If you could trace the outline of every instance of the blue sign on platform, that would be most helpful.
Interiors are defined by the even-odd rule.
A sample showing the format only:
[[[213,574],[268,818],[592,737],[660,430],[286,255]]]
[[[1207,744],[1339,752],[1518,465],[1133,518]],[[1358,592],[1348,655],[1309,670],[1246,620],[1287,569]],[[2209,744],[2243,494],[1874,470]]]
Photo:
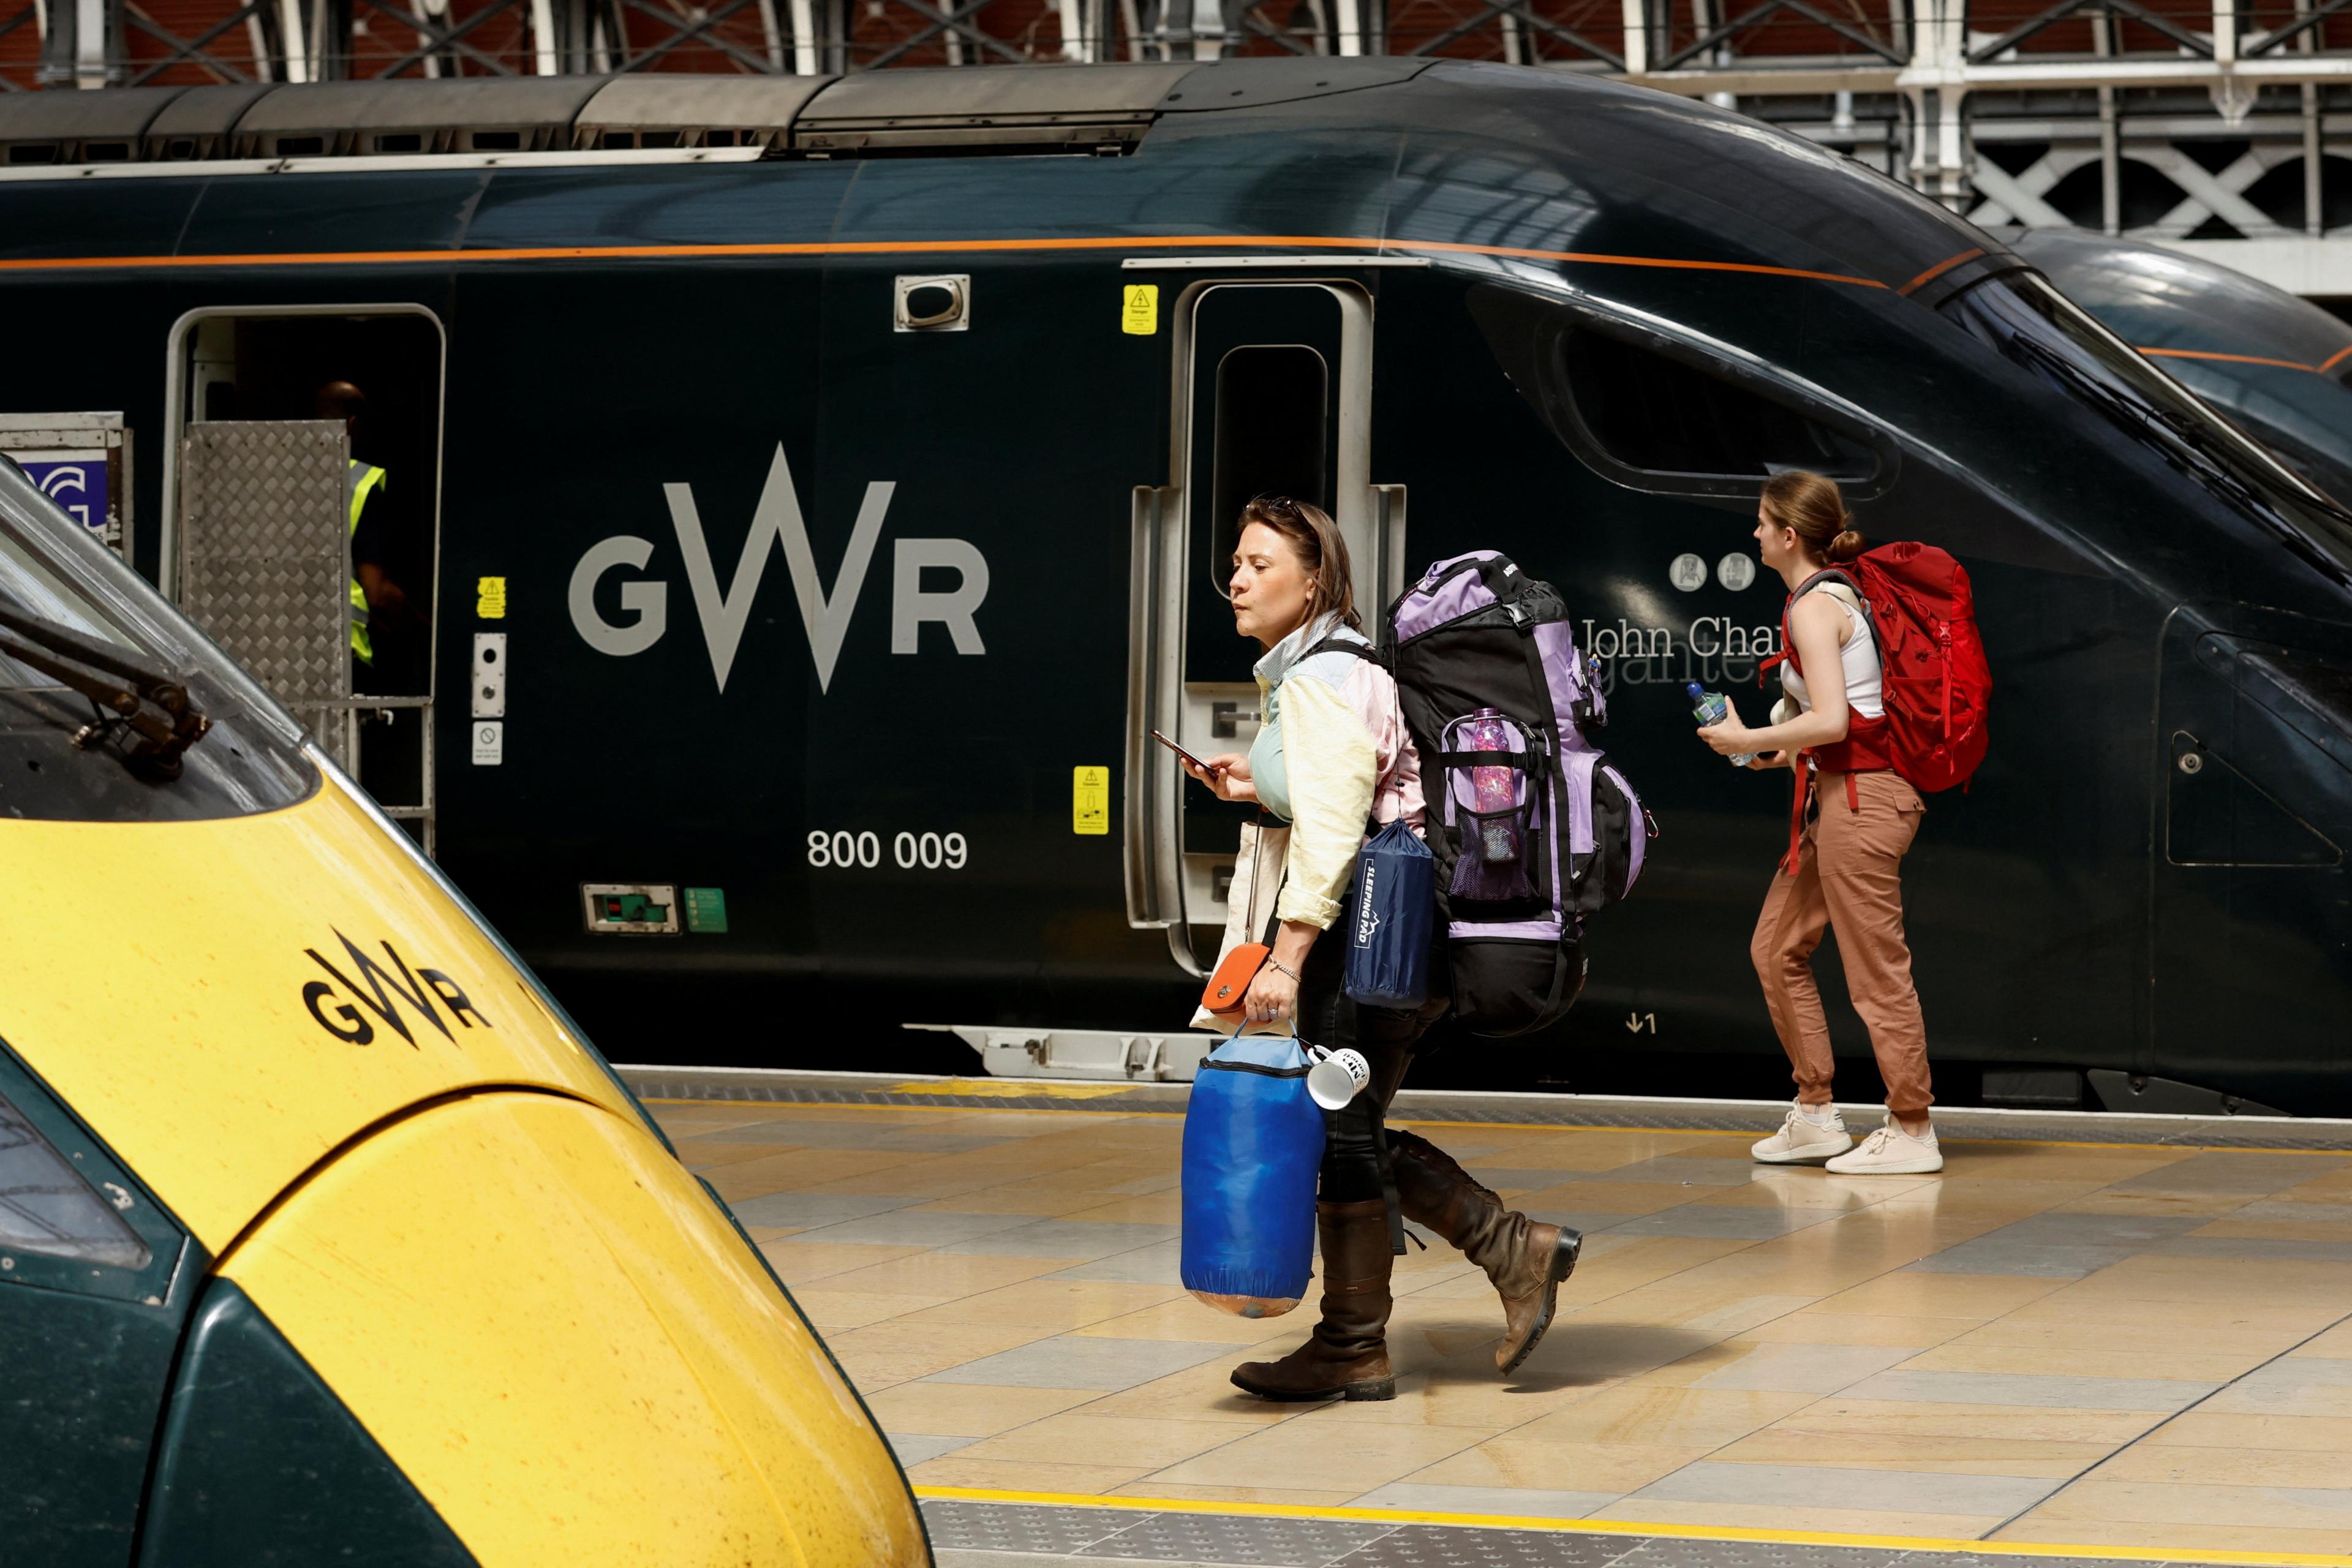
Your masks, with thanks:
[[[66,512],[89,527],[104,531],[110,519],[109,467],[107,455],[103,450],[50,458],[24,458],[21,465],[29,478]]]

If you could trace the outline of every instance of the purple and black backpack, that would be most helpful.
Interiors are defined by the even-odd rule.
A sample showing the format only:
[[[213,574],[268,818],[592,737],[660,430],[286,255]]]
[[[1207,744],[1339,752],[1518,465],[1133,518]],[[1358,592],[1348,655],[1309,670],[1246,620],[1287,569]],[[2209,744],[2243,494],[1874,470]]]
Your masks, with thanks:
[[[1454,1008],[1464,1024],[1479,1034],[1505,1037],[1536,1030],[1563,1016],[1584,984],[1581,918],[1630,894],[1656,829],[1632,785],[1590,737],[1607,719],[1596,663],[1580,656],[1566,605],[1553,585],[1528,577],[1505,555],[1481,551],[1436,563],[1392,605],[1380,636],[1381,654],[1396,677],[1404,716],[1419,750],[1441,916],[1446,922]]]

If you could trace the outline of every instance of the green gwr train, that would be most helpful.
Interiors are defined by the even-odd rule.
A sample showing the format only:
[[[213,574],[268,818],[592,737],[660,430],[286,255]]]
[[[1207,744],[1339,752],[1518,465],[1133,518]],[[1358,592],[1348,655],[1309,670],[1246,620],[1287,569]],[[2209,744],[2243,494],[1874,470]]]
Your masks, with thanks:
[[[1591,984],[1562,1036],[1515,1055],[1458,1051],[1463,1073],[1769,1089],[1777,1061],[1747,942],[1787,816],[1786,783],[1730,770],[1691,739],[1685,681],[1729,689],[1751,710],[1780,606],[1745,540],[1760,480],[1790,465],[1837,476],[1872,534],[1945,545],[1971,571],[1997,683],[1991,757],[1968,794],[1936,798],[1907,873],[1918,976],[1947,1097],[2116,1104],[2351,1110],[2352,519],[2056,292],[2023,258],[1911,191],[1806,142],[1690,101],[1568,75],[1448,61],[1336,58],[869,74],[843,79],[420,82],[74,94],[0,107],[0,292],[12,330],[6,405],[121,412],[136,558],[171,587],[202,426],[304,420],[323,381],[367,386],[357,455],[390,471],[387,560],[431,625],[433,830],[440,860],[622,1059],[899,1068],[924,1059],[898,1025],[958,1026],[1001,1067],[1136,1074],[1181,1070],[1192,977],[1212,948],[1235,821],[1180,784],[1149,729],[1213,750],[1245,737],[1255,694],[1218,585],[1236,505],[1261,489],[1320,498],[1383,590],[1465,548],[1498,547],[1565,590],[1613,692],[1608,744],[1664,824],[1641,893],[1590,931]]]

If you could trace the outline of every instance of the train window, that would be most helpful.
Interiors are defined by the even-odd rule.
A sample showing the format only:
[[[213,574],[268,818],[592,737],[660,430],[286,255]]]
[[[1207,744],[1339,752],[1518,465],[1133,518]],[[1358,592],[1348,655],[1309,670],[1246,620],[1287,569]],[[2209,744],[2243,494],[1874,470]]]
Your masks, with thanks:
[[[309,794],[316,776],[295,751],[299,732],[284,712],[162,600],[148,584],[11,466],[0,467],[0,763],[7,814],[48,820],[171,820],[237,816],[287,805]]]
[[[1577,412],[1598,444],[1625,467],[1654,474],[1702,474],[1761,479],[1782,468],[1809,468],[1843,479],[1865,478],[1874,465],[1873,454],[1784,405],[1675,359],[1590,330],[1566,333],[1559,346],[1559,363]]]
[[[114,1202],[91,1185],[13,1104],[0,1097],[0,1254],[26,1253],[131,1269],[145,1268],[152,1258],[150,1248],[116,1211]]]
[[[1562,442],[1590,467],[1622,485],[1656,492],[1752,498],[1772,472],[1808,468],[1837,479],[1853,499],[1867,499],[1882,491],[1895,471],[1891,457],[1860,431],[1841,428],[1822,411],[1806,406],[1801,393],[1748,367],[1714,364],[1698,349],[1635,333],[1635,329],[1521,289],[1486,286],[1473,290],[1470,308],[1507,375]]]
[[[1262,495],[1281,495],[1327,506],[1328,368],[1321,353],[1302,343],[1241,346],[1229,351],[1217,364],[1209,574],[1221,593],[1231,574],[1234,546],[1234,521],[1251,500]]]
[[[64,628],[69,634],[131,657],[136,653],[89,601],[66,585],[21,539],[12,537],[0,526],[0,613],[33,617],[37,624]],[[24,632],[16,626],[6,626],[5,652],[18,657],[0,656],[0,689],[34,689],[57,688],[58,680],[42,667],[47,657],[40,647],[26,645]]]

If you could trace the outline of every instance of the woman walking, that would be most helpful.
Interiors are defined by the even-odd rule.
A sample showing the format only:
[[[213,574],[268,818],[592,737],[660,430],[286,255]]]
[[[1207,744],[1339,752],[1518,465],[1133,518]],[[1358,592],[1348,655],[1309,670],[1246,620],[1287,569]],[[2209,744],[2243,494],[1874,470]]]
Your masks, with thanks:
[[[1833,481],[1816,474],[1789,470],[1764,485],[1755,533],[1763,566],[1780,574],[1790,591],[1781,683],[1795,713],[1785,721],[1751,731],[1734,713],[1699,734],[1718,753],[1757,752],[1755,766],[1797,768],[1790,844],[1764,902],[1750,948],[1775,1028],[1792,1066],[1798,1096],[1780,1132],[1753,1145],[1753,1158],[1770,1164],[1824,1161],[1833,1173],[1896,1174],[1940,1172],[1944,1163],[1927,1112],[1932,1101],[1924,1024],[1904,927],[1900,870],[1925,809],[1916,789],[1893,771],[1886,743],[1880,647],[1866,606],[1843,577],[1822,577],[1864,549]],[[1866,1025],[1886,1093],[1887,1121],[1856,1150],[1832,1101],[1833,1057],[1811,959],[1826,927],[1835,931],[1853,1005]]]
[[[1395,1382],[1385,1347],[1394,1240],[1381,1168],[1385,1152],[1405,1218],[1435,1231],[1485,1270],[1502,1297],[1507,1329],[1495,1354],[1499,1372],[1514,1371],[1533,1350],[1553,1317],[1558,1285],[1575,1264],[1577,1237],[1510,1210],[1425,1139],[1384,1130],[1384,1112],[1404,1079],[1416,1042],[1446,1007],[1440,973],[1430,1001],[1416,1011],[1360,1006],[1343,994],[1344,943],[1319,940],[1339,915],[1368,823],[1403,820],[1419,834],[1423,809],[1418,757],[1388,670],[1344,647],[1369,647],[1353,605],[1347,547],[1333,521],[1314,505],[1264,497],[1244,510],[1229,590],[1237,630],[1266,649],[1255,668],[1261,693],[1261,729],[1248,753],[1221,755],[1186,772],[1225,799],[1250,801],[1290,826],[1285,875],[1276,903],[1272,951],[1244,998],[1249,1022],[1290,1021],[1300,1040],[1361,1051],[1372,1068],[1368,1085],[1344,1110],[1328,1111],[1317,1205],[1323,1279],[1321,1318],[1307,1343],[1284,1358],[1236,1367],[1232,1381],[1245,1391],[1274,1400],[1393,1398]]]

